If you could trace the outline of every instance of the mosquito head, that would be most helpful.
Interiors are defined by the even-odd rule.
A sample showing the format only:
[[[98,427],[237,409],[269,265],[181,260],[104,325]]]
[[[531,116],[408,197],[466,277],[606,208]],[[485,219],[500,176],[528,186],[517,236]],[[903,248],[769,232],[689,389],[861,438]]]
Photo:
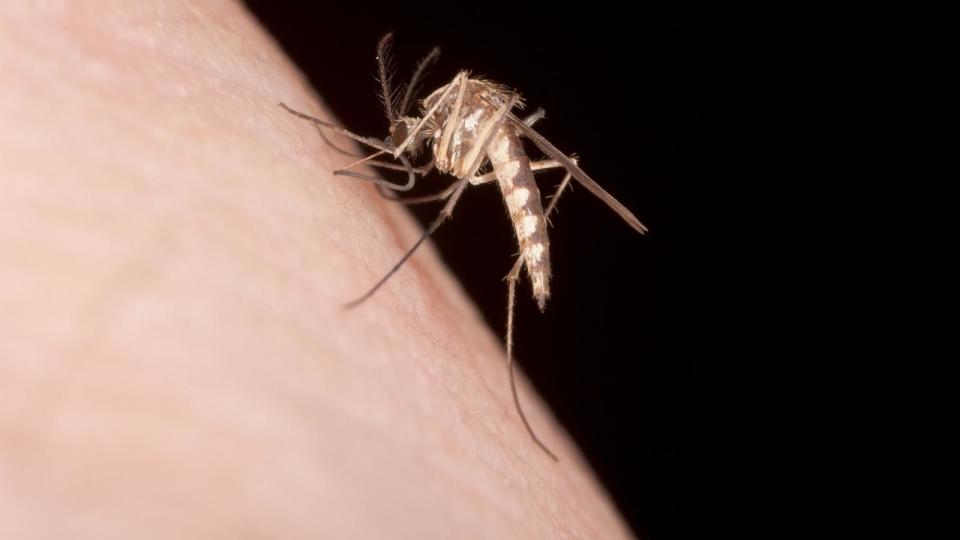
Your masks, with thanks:
[[[400,117],[392,123],[389,129],[390,135],[386,141],[396,147],[402,144],[414,130],[419,122],[418,118],[406,117]],[[407,148],[407,152],[414,156],[418,153],[426,136],[423,129],[421,129]]]

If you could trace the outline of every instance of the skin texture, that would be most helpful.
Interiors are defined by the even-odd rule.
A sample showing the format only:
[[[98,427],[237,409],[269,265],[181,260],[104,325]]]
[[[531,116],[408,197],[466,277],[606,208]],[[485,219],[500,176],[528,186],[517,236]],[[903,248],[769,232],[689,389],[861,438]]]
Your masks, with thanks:
[[[65,1],[0,3],[0,455],[0,538],[15,538],[626,538],[630,535],[574,447],[526,384],[519,387],[532,423],[561,460],[555,464],[532,443],[512,408],[501,341],[485,324],[428,244],[367,304],[346,313],[339,307],[374,283],[415,239],[420,228],[403,208],[379,198],[370,185],[328,173],[346,161],[325,148],[311,126],[276,108],[278,101],[335,122],[277,46],[238,3],[221,1]]]

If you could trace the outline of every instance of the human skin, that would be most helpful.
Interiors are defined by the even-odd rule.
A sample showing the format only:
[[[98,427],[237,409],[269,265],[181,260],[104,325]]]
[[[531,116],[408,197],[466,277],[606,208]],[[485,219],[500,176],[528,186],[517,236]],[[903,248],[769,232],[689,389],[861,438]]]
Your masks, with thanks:
[[[277,108],[279,100],[325,119],[336,121],[273,41],[239,3],[230,2],[86,1],[0,3],[0,538],[626,538],[631,536],[574,446],[522,379],[519,387],[531,422],[560,459],[555,463],[531,441],[512,406],[502,345],[427,244],[386,286],[360,308],[344,312],[340,306],[374,283],[414,241],[421,229],[404,208],[380,198],[370,184],[329,174],[346,160],[325,147],[311,126]]]

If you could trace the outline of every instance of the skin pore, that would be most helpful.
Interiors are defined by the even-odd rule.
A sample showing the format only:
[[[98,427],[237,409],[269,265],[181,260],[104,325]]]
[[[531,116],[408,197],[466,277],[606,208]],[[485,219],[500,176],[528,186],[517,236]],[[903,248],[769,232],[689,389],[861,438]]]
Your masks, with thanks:
[[[568,438],[522,380],[520,390],[530,421],[561,460],[555,464],[530,439],[512,407],[501,339],[490,330],[428,244],[367,304],[346,313],[340,307],[376,281],[416,239],[421,228],[402,206],[383,200],[369,183],[329,174],[346,161],[322,143],[312,126],[277,108],[280,101],[323,119],[337,122],[278,47],[239,3],[224,1],[89,1],[0,4],[0,318],[0,538],[46,537],[509,538],[627,538],[631,535]]]

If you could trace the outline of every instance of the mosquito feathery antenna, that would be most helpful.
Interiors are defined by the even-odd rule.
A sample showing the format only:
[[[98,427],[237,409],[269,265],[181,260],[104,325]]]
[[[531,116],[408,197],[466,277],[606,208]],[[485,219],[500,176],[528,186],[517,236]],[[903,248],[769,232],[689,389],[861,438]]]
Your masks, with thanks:
[[[390,50],[392,39],[392,32],[389,32],[380,38],[377,48],[378,79],[381,86],[381,98],[386,116],[392,125],[397,119],[397,110],[394,106],[394,100],[395,96],[394,91],[391,87],[391,77],[394,70]]]
[[[380,281],[377,282],[372,288],[359,298],[346,304],[343,309],[350,309],[360,304],[372,296],[389,278],[393,276],[412,255],[423,242],[438,229],[440,225],[450,217],[456,204],[468,183],[468,177],[457,181],[454,185],[456,186],[440,213],[414,244]]]
[[[439,47],[434,47],[426,56],[419,61],[412,76],[410,81],[405,89],[402,102],[398,111],[398,116],[403,116],[407,114],[411,105],[413,104],[419,84],[426,71],[431,65],[437,61],[441,52]]]
[[[557,456],[541,441],[532,428],[523,410],[516,386],[513,347],[514,311],[515,306],[516,286],[523,263],[523,259],[521,255],[516,260],[513,267],[507,276],[508,284],[508,303],[506,341],[507,365],[512,396],[514,401],[515,408],[532,440],[547,454],[555,461],[559,461]],[[544,215],[547,219],[555,208],[560,196],[570,183],[572,174],[568,172],[551,198],[547,207],[544,211]]]

